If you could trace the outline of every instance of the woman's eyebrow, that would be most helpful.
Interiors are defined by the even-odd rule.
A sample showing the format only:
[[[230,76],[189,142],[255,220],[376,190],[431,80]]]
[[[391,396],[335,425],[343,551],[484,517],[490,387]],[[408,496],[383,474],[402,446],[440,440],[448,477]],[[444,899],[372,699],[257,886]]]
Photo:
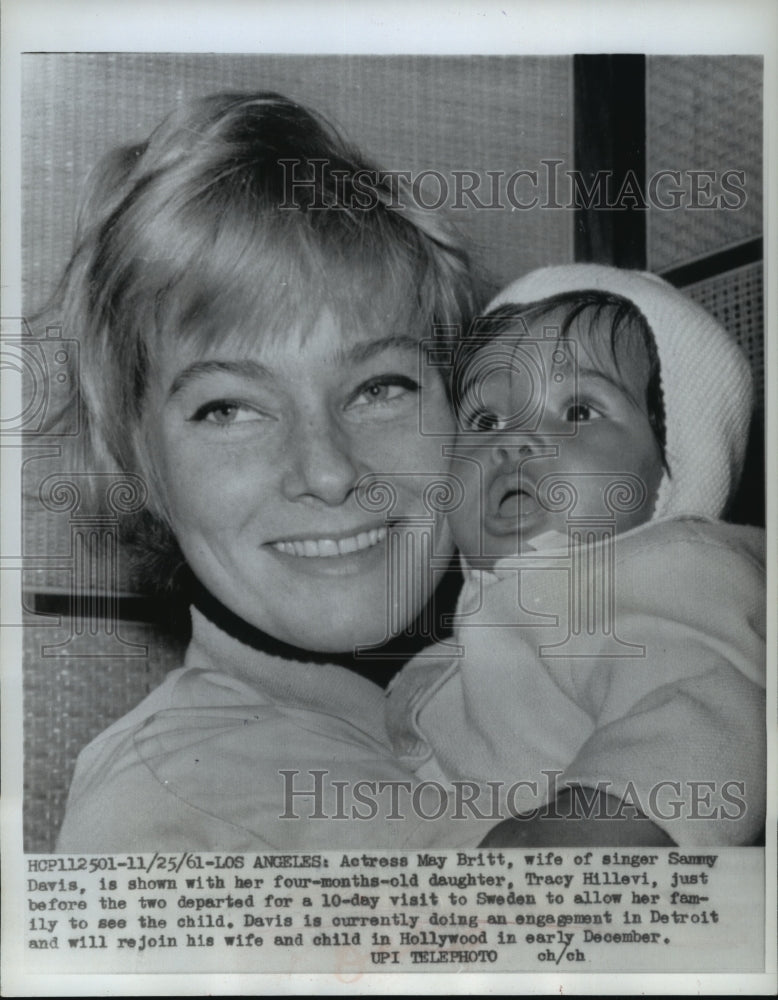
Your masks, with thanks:
[[[242,360],[216,359],[195,361],[176,375],[171,385],[168,396],[173,397],[193,381],[215,373],[235,376],[251,379],[272,379],[273,375],[270,368],[258,361],[249,358]],[[332,356],[337,365],[362,363],[391,349],[418,352],[419,340],[409,335],[394,335],[376,340],[358,343],[346,348],[339,348]]]
[[[177,374],[171,385],[168,396],[173,397],[193,381],[213,373],[225,374],[252,379],[264,379],[272,377],[270,371],[264,364],[248,358],[240,361],[212,359],[214,360],[202,360],[194,362]]]
[[[351,363],[363,363],[386,351],[393,350],[411,351],[415,354],[419,353],[420,342],[418,338],[408,335],[393,335],[373,340],[357,343],[349,347],[339,349],[334,355],[334,359],[338,364]]]

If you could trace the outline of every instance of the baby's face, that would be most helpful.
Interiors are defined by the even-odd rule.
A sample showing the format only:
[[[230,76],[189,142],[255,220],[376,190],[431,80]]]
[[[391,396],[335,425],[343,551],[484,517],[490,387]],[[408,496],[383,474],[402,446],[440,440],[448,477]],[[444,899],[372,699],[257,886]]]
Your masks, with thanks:
[[[575,322],[567,339],[559,339],[557,332],[562,317],[551,314],[527,329],[505,332],[476,351],[469,362],[458,401],[459,429],[452,468],[464,486],[464,503],[449,516],[457,545],[470,565],[490,567],[498,559],[532,549],[532,540],[553,531],[566,537],[568,522],[582,520],[611,524],[621,533],[650,519],[663,472],[661,451],[650,424],[645,401],[650,368],[645,349],[635,336],[619,337],[616,360],[609,343],[609,327],[580,339]]]

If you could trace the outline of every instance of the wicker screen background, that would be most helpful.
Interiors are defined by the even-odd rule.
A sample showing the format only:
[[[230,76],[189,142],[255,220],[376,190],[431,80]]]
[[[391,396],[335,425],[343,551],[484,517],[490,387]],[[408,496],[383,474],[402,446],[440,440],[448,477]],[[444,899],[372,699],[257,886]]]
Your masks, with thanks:
[[[763,63],[760,57],[735,56],[731,57],[694,56],[690,57],[650,57],[646,65],[646,160],[648,177],[662,170],[713,172],[718,177],[728,170],[743,171],[746,199],[736,210],[697,208],[669,211],[649,207],[647,222],[647,257],[649,269],[658,272],[694,262],[709,254],[731,250],[763,235]],[[760,260],[688,285],[685,290],[734,334],[751,361],[757,408],[764,407],[764,311],[763,266]]]
[[[69,253],[77,195],[87,173],[103,153],[118,144],[141,140],[180,101],[219,90],[274,90],[315,108],[336,124],[370,158],[384,168],[418,172],[434,169],[449,178],[452,170],[495,170],[537,169],[541,159],[557,159],[572,165],[572,58],[261,56],[90,54],[30,54],[23,67],[24,299],[28,312],[39,305],[50,291]],[[484,211],[472,207],[449,213],[473,242],[484,265],[500,284],[535,266],[572,259],[572,218],[567,211]]]
[[[659,272],[734,246],[761,235],[763,222],[762,172],[762,58],[693,56],[689,57],[650,57],[646,64],[646,165],[649,178],[660,170],[713,171],[718,177],[726,170],[744,171],[746,199],[735,211],[697,207],[672,212],[650,206],[647,223],[648,269]]]

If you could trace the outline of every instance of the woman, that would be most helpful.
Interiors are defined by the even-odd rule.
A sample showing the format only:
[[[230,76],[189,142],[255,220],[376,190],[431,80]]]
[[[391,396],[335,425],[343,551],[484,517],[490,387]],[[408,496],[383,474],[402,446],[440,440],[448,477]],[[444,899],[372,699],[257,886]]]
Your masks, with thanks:
[[[80,754],[57,849],[70,852],[101,851],[418,846],[433,831],[435,813],[415,794],[412,776],[392,758],[383,723],[383,691],[347,657],[356,647],[380,647],[424,610],[434,588],[430,564],[443,565],[454,550],[441,508],[429,499],[447,478],[441,442],[454,426],[441,368],[420,363],[420,344],[437,327],[455,330],[475,304],[466,257],[435,216],[412,207],[314,114],[275,94],[222,94],[185,104],[162,123],[144,144],[112,153],[93,176],[75,250],[58,293],[66,328],[80,330],[83,364],[78,401],[86,416],[86,452],[91,467],[140,473],[149,487],[148,511],[134,531],[164,577],[183,561],[197,581],[191,640],[184,664],[144,701]],[[449,840],[466,839],[461,821]]]

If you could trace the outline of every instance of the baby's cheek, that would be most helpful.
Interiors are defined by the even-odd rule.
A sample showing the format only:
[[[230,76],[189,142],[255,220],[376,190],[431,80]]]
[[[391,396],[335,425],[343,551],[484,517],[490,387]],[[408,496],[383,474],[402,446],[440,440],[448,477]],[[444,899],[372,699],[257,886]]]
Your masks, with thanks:
[[[482,479],[477,459],[469,460],[454,459],[451,466],[451,474],[456,477],[461,495],[458,505],[449,515],[449,521],[457,547],[463,551],[476,551],[480,537],[480,530],[482,519]]]

